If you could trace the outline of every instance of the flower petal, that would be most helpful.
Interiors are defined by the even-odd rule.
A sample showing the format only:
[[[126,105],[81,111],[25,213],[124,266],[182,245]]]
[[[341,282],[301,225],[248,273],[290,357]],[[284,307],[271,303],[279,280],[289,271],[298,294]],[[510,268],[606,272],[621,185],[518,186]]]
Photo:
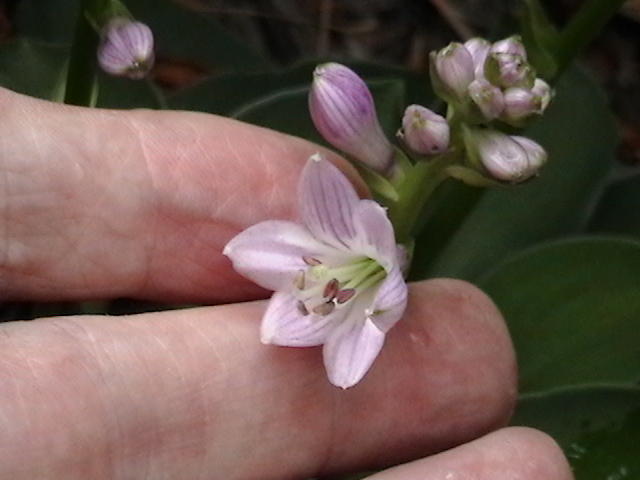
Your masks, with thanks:
[[[272,290],[281,290],[292,280],[298,271],[307,267],[303,260],[303,256],[319,257],[336,254],[336,250],[317,241],[303,226],[287,221],[272,220],[259,223],[250,227],[233,238],[225,247],[223,253],[230,258],[236,271],[263,287]]]
[[[343,309],[335,310],[332,314],[323,316],[310,313],[305,315],[299,310],[297,297],[289,292],[284,291],[274,293],[263,317],[261,328],[261,343],[298,347],[315,346],[324,343],[331,332],[347,312]]]
[[[334,330],[326,341],[323,351],[324,362],[329,380],[333,385],[346,389],[358,383],[368,371],[383,346],[385,335],[370,319],[351,321],[347,318]]]
[[[335,247],[344,249],[349,239],[353,237],[355,233],[353,222],[353,210],[359,202],[359,198],[351,184],[340,170],[318,154],[314,154],[309,159],[302,173],[299,186],[300,211],[303,222],[317,239]]]
[[[378,289],[367,315],[376,326],[385,333],[389,331],[402,316],[406,308],[408,295],[408,287],[402,274],[400,268],[394,268],[387,276]]]
[[[393,227],[387,216],[386,210],[373,200],[360,200],[354,209],[354,225],[356,234],[353,240],[349,242],[352,249],[375,260],[379,263],[388,271],[398,266],[398,258]]]

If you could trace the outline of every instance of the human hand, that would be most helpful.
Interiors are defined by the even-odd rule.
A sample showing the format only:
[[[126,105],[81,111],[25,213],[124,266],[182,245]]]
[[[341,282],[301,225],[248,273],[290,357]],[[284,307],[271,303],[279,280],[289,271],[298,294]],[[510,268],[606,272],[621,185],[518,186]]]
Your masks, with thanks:
[[[151,478],[297,479],[386,466],[456,447],[448,451],[376,474],[376,480],[445,479],[571,479],[568,467],[556,444],[542,433],[514,427],[487,434],[507,423],[516,397],[515,357],[503,320],[489,299],[471,285],[451,279],[414,283],[406,316],[388,335],[386,345],[370,373],[358,386],[343,392],[327,382],[318,350],[263,346],[258,341],[258,325],[265,303],[260,301],[123,317],[80,316],[1,324],[0,330],[0,478],[98,479]],[[127,297],[215,303],[263,298],[268,294],[235,274],[221,252],[226,242],[241,229],[265,219],[293,217],[296,182],[305,159],[319,148],[297,139],[214,116],[180,112],[117,112],[74,108],[35,100],[1,90],[0,203],[0,291],[3,299],[70,300]],[[326,152],[327,156],[347,169],[340,159]]]

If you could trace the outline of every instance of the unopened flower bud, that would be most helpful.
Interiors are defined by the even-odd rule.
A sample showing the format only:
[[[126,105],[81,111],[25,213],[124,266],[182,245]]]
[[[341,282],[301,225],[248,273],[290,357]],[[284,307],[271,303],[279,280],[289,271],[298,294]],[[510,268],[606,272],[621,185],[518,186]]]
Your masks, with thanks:
[[[532,115],[540,112],[540,100],[531,90],[517,87],[509,88],[504,91],[504,110],[502,118],[505,122],[514,124],[516,127],[523,121]]]
[[[512,136],[511,138],[517,142],[525,151],[529,160],[529,166],[531,171],[537,172],[546,162],[548,157],[546,151],[536,142],[526,137],[518,136]]]
[[[438,94],[446,100],[451,101],[458,101],[463,99],[467,92],[468,85],[474,80],[474,64],[472,56],[469,52],[462,44],[453,42],[438,52],[432,52],[430,56],[431,62],[431,75],[433,87]]]
[[[522,56],[513,54],[496,52],[488,55],[485,65],[485,75],[488,80],[495,85],[506,88],[515,87],[532,88],[535,77],[535,72],[531,66]]]
[[[442,153],[448,149],[450,135],[449,126],[445,118],[424,107],[417,105],[410,105],[405,111],[402,122],[403,128],[403,137],[405,142],[411,149],[417,153],[427,155]]]
[[[491,44],[486,40],[482,38],[477,37],[469,40],[464,43],[464,46],[472,57],[474,67],[475,79],[484,78],[484,67],[487,56],[491,48]]]
[[[508,54],[517,56],[521,57],[523,61],[527,61],[527,53],[521,38],[519,35],[515,35],[494,43],[491,47],[491,53],[497,53]]]
[[[483,78],[480,78],[473,81],[470,85],[468,90],[471,98],[482,114],[486,121],[490,121],[500,116],[503,112],[505,103],[502,91],[497,87],[493,85]]]
[[[154,44],[153,35],[149,27],[145,24],[118,17],[110,21],[104,29],[98,51],[98,61],[102,69],[113,75],[137,79],[144,78],[152,67],[154,62]]]
[[[472,163],[479,164],[493,177],[499,180],[516,183],[523,181],[536,174],[546,159],[546,154],[540,146],[531,140],[522,141],[523,137],[512,137],[498,131],[482,129],[465,131],[465,143]]]
[[[543,113],[548,106],[553,96],[551,88],[545,81],[539,78],[536,78],[532,87],[531,92],[538,98],[539,104],[539,113]]]
[[[372,95],[365,83],[357,74],[347,67],[337,63],[326,63],[315,68],[313,81],[309,96],[309,106],[312,120],[318,131],[330,144],[354,157],[361,162],[382,173],[389,173],[393,163],[394,149],[384,134],[378,120]]]

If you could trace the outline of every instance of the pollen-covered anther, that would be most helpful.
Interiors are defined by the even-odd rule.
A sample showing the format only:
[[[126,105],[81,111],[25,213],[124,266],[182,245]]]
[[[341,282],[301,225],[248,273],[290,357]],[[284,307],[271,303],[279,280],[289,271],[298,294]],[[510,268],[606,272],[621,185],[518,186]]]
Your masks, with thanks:
[[[300,270],[296,276],[295,277],[293,282],[295,287],[299,290],[304,290],[305,288],[305,274],[304,270]]]
[[[313,308],[312,311],[313,313],[324,316],[328,315],[334,311],[335,307],[335,303],[332,301],[328,301],[330,302],[323,303]]]
[[[343,304],[345,303],[354,297],[356,293],[356,289],[350,288],[349,288],[338,291],[335,297],[335,298],[338,304]]]
[[[307,308],[303,302],[299,300],[296,305],[299,312],[304,316],[309,315],[309,312]]]
[[[316,258],[308,256],[303,256],[302,259],[307,265],[312,266],[317,266],[322,265],[322,262]]]
[[[337,279],[334,278],[328,282],[325,286],[323,293],[323,297],[328,299],[331,300],[335,297],[339,290],[339,283]]]

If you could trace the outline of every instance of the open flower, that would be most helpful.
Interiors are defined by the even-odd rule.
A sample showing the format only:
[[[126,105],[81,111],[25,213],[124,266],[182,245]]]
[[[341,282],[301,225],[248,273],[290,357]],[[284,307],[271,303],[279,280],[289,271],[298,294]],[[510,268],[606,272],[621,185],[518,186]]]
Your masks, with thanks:
[[[324,364],[331,383],[342,388],[353,386],[366,374],[382,347],[386,332],[402,317],[407,301],[407,287],[401,271],[402,259],[395,241],[393,228],[383,208],[374,201],[360,199],[346,177],[332,164],[315,154],[308,161],[302,173],[298,191],[299,196],[301,223],[277,220],[264,221],[249,228],[232,239],[224,249],[237,271],[263,287],[275,291],[262,320],[261,339],[263,343],[297,347],[323,345]]]

